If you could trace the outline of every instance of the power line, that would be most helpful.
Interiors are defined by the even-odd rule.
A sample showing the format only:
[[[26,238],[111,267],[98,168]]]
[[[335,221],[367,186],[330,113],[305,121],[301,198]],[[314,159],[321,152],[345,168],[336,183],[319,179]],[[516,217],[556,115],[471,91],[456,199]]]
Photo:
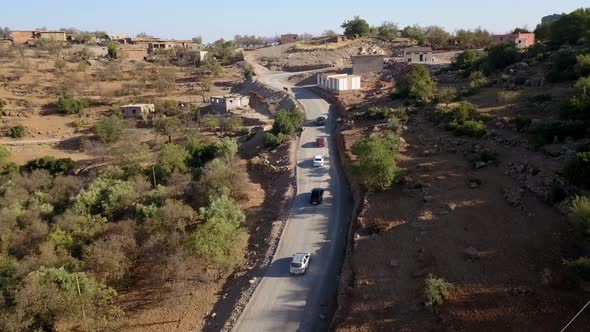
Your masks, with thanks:
[[[585,309],[589,304],[590,306],[590,301],[588,301],[585,305],[567,324],[567,325],[562,328],[560,332],[564,332],[573,322]]]

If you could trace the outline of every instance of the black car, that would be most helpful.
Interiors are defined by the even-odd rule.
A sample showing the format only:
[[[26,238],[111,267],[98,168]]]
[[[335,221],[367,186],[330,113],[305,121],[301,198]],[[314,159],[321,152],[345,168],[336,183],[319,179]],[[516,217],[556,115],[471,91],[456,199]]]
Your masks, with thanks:
[[[319,126],[325,126],[326,120],[326,118],[324,117],[318,117],[316,120],[316,125]]]
[[[321,204],[323,199],[324,189],[318,188],[316,188],[311,191],[310,199],[310,203],[313,205]]]

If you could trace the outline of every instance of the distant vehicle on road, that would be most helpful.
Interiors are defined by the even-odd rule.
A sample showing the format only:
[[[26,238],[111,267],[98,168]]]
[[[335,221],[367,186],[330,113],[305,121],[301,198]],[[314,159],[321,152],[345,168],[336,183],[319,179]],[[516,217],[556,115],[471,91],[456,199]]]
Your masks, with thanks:
[[[290,273],[296,275],[305,273],[307,268],[308,267],[311,254],[309,253],[296,253],[293,257],[292,261],[290,265]]]
[[[312,190],[310,196],[310,204],[315,205],[321,204],[323,200],[324,189],[318,188],[316,188]]]
[[[319,126],[325,126],[326,120],[326,118],[324,117],[318,117],[316,120],[316,125]]]
[[[323,167],[324,165],[324,157],[321,155],[315,155],[313,161],[313,166],[316,167]]]
[[[325,138],[323,137],[319,137],[316,139],[316,143],[317,147],[325,147]]]

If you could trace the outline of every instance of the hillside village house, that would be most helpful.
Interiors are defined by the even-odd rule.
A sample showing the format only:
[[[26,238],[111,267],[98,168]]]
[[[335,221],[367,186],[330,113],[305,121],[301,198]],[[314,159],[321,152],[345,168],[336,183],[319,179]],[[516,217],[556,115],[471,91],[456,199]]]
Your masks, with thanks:
[[[120,108],[121,113],[124,118],[147,119],[151,118],[155,113],[155,108],[154,104],[132,104],[128,105],[122,106]]]
[[[344,91],[355,90],[361,90],[361,78],[359,75],[337,74],[330,75],[324,74],[317,74],[317,85],[322,88],[328,91],[335,93],[339,93]]]
[[[249,96],[245,96],[237,94],[229,94],[231,95],[219,96],[212,96],[210,99],[210,103],[212,108],[217,111],[222,111],[226,112],[231,110],[240,108],[245,107],[249,107]]]
[[[495,42],[499,43],[506,42],[513,42],[517,48],[523,49],[534,45],[535,41],[535,33],[516,33],[514,34],[497,35],[493,36]]]
[[[188,40],[155,40],[157,41],[152,41],[147,43],[148,50],[148,54],[153,54],[158,50],[164,50],[173,48],[177,47],[178,48],[188,48],[192,43],[192,41]]]
[[[404,61],[408,63],[412,63],[427,64],[434,62],[433,52],[431,47],[412,47],[404,49]]]
[[[120,59],[129,60],[134,60],[138,61],[145,60],[148,55],[147,48],[143,47],[144,46],[129,45],[121,46],[117,49],[116,58]]]
[[[286,44],[295,42],[299,40],[299,36],[296,34],[282,34],[280,38],[280,43],[282,44]]]
[[[66,41],[66,33],[63,31],[51,31],[29,30],[24,30],[22,31],[12,31],[12,39],[15,44],[27,44],[36,40],[40,39],[44,39],[57,41],[64,42]]]
[[[360,55],[358,56],[353,56],[352,59],[353,65],[353,69],[352,73],[355,75],[370,73],[378,73],[383,71],[384,65],[384,55]]]

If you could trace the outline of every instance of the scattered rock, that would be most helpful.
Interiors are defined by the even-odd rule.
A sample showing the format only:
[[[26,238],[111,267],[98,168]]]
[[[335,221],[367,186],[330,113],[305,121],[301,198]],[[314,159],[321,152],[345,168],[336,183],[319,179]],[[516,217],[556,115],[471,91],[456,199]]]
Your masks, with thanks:
[[[253,285],[256,281],[258,279],[255,277],[249,280],[249,284]]]
[[[464,250],[464,252],[465,256],[470,259],[478,259],[481,257],[481,253],[475,248],[473,247],[469,247]]]
[[[434,218],[434,216],[432,212],[428,210],[424,211],[423,210],[417,218],[417,221],[422,222],[428,222],[433,220]]]
[[[423,197],[424,202],[428,202],[427,203],[432,201],[433,200],[433,196],[429,195],[427,195]]]
[[[423,156],[427,157],[432,155],[433,154],[431,150],[424,150],[422,153]]]
[[[481,185],[481,180],[477,179],[471,179],[468,181],[468,185],[470,189],[476,189],[480,187]]]
[[[506,200],[511,206],[515,207],[520,205],[523,197],[525,193],[525,189],[524,189],[520,187],[507,187],[503,188],[503,195]]]
[[[521,296],[528,295],[532,293],[532,290],[524,286],[519,286],[509,290],[508,293],[514,296]]]
[[[447,206],[449,210],[453,211],[457,208],[457,204],[453,203],[449,203]]]
[[[390,260],[389,264],[391,267],[398,268],[400,265],[399,261],[395,259],[391,259],[393,260]]]
[[[476,162],[474,166],[476,169],[480,169],[486,166],[487,164],[488,163],[481,161],[477,161],[479,162]]]
[[[321,320],[325,320],[326,318],[327,317],[323,314],[320,314],[319,317]]]

